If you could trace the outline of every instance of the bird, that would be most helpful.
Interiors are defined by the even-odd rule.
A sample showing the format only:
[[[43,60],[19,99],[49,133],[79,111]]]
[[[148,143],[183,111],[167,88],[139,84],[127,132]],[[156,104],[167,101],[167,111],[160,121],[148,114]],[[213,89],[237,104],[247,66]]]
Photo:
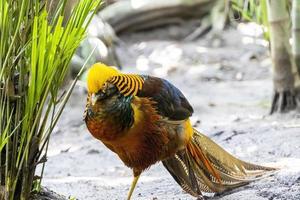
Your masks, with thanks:
[[[133,180],[126,199],[130,200],[139,178],[142,173],[158,162],[162,162],[163,165],[184,191],[197,198],[204,199],[203,192],[210,193],[219,193],[242,186],[267,175],[277,170],[277,168],[262,166],[243,161],[230,154],[204,134],[193,128],[190,118],[194,112],[192,107],[182,92],[167,80],[149,75],[125,74],[113,67],[108,66],[102,63],[97,63],[91,66],[87,74],[87,102],[84,117],[87,128],[93,137],[101,141],[107,148],[116,153],[126,166],[133,170]]]

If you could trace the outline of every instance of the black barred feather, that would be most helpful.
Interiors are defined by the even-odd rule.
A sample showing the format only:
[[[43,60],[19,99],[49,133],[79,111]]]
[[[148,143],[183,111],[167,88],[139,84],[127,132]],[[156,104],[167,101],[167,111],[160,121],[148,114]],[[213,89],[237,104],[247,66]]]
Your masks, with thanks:
[[[109,80],[107,81],[113,84],[118,88],[119,92],[125,96],[137,95],[138,91],[141,90],[142,90],[144,81],[143,77],[138,75],[130,74],[119,74],[121,75],[114,76]]]
[[[90,104],[91,100],[90,102],[91,96],[89,93],[87,97],[87,102],[83,115],[83,120],[85,120],[88,114],[88,107],[89,109],[91,102]]]

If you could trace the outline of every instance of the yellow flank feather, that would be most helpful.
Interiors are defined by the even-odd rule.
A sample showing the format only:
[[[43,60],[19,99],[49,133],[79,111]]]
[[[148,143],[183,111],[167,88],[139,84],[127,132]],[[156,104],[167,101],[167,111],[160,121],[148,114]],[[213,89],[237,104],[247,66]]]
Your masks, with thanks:
[[[144,117],[142,112],[139,107],[139,104],[135,103],[136,104],[132,103],[131,105],[133,109],[134,113],[134,123],[132,127],[132,129],[135,129],[139,124],[143,124],[141,123]],[[137,96],[135,100],[135,101],[139,103],[140,103],[140,100]]]
[[[89,69],[87,77],[87,84],[88,92],[91,93],[95,93],[99,91],[102,87],[105,82],[112,77],[121,73],[116,69],[112,67],[110,67],[102,63],[96,63]]]
[[[185,141],[187,145],[188,141],[189,143],[192,137],[193,137],[194,131],[194,130],[190,121],[190,119],[189,119],[185,121],[184,123],[185,137]]]

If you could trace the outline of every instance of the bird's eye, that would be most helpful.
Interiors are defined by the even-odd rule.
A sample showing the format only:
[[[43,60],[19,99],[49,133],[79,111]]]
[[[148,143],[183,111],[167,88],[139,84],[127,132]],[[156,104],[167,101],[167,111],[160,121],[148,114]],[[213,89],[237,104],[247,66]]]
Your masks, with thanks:
[[[102,90],[103,90],[107,89],[108,85],[108,83],[106,81],[102,86]]]
[[[100,99],[100,100],[105,98],[106,97],[106,93],[100,90],[101,91],[99,91],[95,94],[96,95],[94,96],[98,98],[94,98],[97,100],[98,99]],[[97,101],[95,101],[95,102],[96,102]]]

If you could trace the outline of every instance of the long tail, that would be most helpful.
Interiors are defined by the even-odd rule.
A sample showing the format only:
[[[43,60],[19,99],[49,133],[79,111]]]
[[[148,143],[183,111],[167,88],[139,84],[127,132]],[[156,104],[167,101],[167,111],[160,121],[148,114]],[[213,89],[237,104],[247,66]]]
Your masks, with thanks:
[[[239,187],[257,179],[268,173],[277,170],[274,168],[261,166],[242,161],[234,157],[206,136],[194,129],[194,134],[186,149],[177,153],[174,157],[164,160],[163,164],[180,186],[187,192],[194,196],[198,196],[201,195],[201,191],[210,193],[221,192]]]

